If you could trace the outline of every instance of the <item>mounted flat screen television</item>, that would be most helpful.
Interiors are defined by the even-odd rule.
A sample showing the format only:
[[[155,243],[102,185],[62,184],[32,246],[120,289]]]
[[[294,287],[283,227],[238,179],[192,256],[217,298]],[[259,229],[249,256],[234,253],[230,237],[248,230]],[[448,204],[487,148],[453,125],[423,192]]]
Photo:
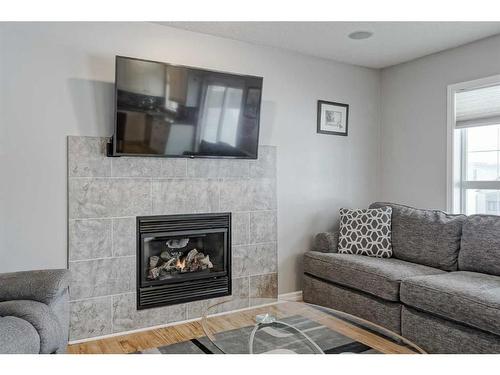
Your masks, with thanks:
[[[231,74],[126,57],[117,56],[116,60],[115,115],[115,132],[108,152],[109,156],[152,156],[175,157],[220,157],[257,159],[261,99],[263,78],[259,77]]]

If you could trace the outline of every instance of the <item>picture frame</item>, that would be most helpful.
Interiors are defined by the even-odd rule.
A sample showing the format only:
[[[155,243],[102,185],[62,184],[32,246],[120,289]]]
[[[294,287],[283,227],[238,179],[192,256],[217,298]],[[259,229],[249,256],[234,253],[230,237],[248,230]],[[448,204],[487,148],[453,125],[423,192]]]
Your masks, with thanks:
[[[322,100],[318,100],[317,105],[317,133],[324,134],[328,134],[344,136],[348,136],[348,128],[349,106],[348,104],[326,101]]]

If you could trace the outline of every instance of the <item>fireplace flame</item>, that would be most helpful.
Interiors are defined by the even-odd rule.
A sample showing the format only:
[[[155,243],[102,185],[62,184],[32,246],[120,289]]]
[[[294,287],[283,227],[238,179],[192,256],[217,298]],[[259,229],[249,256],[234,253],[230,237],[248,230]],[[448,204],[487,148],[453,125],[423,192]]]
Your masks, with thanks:
[[[184,270],[186,263],[184,258],[182,261],[178,258],[176,262],[176,268],[182,271],[183,270]]]

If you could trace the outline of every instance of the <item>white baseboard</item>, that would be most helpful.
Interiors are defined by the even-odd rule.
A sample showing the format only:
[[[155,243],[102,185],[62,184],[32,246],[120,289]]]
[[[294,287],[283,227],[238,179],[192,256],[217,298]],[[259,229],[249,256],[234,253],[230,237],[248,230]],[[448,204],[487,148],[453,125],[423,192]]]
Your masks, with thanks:
[[[194,318],[180,321],[172,322],[160,325],[153,326],[132,330],[127,331],[123,331],[111,334],[96,336],[88,338],[81,339],[75,340],[69,340],[68,345],[83,343],[93,341],[105,339],[120,336],[137,333],[156,329],[169,327],[170,326],[188,323],[202,319],[200,318]]]
[[[284,300],[288,301],[299,302],[303,301],[302,291],[294,291],[296,292],[292,292],[278,295],[278,299]]]

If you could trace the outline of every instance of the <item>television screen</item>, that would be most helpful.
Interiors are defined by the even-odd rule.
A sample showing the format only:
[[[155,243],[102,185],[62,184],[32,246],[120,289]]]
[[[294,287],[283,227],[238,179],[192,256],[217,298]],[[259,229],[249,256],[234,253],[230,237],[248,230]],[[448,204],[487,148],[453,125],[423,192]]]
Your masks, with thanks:
[[[261,98],[263,78],[259,77],[231,74],[138,59],[116,56],[116,121],[112,155],[117,156],[125,155],[132,156],[211,157],[257,158]]]

